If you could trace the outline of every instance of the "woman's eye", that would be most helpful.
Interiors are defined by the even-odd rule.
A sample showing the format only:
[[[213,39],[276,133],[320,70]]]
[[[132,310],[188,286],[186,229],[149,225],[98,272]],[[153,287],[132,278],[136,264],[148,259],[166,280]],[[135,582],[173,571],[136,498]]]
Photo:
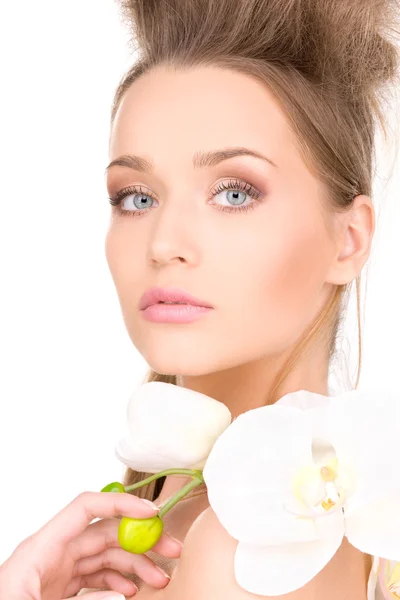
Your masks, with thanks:
[[[218,193],[214,196],[214,203],[219,195],[222,201],[226,200],[227,204],[224,206],[238,206],[242,205],[246,201],[247,193],[239,190],[225,190]]]
[[[255,208],[256,204],[260,202],[262,193],[250,184],[239,180],[231,180],[228,182],[221,182],[213,192],[212,196],[213,198],[212,202],[219,210],[227,212],[236,212],[243,211]],[[221,196],[221,204],[217,203],[218,196]]]
[[[129,208],[129,206],[137,208],[139,210],[151,208],[154,202],[152,198],[149,195],[140,193],[133,193],[135,194],[130,194],[126,196],[124,200],[125,208]],[[127,203],[128,198],[131,199]]]
[[[240,180],[231,180],[228,182],[222,182],[215,188],[211,191],[210,195],[212,199],[209,203],[219,210],[227,212],[238,212],[255,208],[255,206],[261,199],[262,193],[251,185]],[[123,215],[139,216],[147,212],[153,207],[158,205],[158,201],[154,199],[152,195],[145,192],[140,187],[134,186],[135,187],[126,188],[117,193],[113,198],[109,198],[111,205],[116,207],[117,212]]]
[[[130,214],[128,215],[136,216],[148,211],[149,209],[153,207],[154,201],[153,197],[140,189],[136,187],[132,187],[121,190],[113,198],[109,198],[110,204],[115,207],[118,213],[125,215]]]

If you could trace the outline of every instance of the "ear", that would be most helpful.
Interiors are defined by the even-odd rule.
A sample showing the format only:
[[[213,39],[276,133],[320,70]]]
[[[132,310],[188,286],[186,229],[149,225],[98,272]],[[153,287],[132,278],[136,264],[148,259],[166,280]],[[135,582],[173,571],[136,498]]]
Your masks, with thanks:
[[[335,214],[340,222],[339,232],[336,237],[337,241],[336,246],[336,252],[327,275],[326,283],[345,284],[350,282],[358,276],[369,258],[372,241],[375,230],[375,211],[371,200],[368,196],[360,195],[354,198],[352,208],[345,212]]]

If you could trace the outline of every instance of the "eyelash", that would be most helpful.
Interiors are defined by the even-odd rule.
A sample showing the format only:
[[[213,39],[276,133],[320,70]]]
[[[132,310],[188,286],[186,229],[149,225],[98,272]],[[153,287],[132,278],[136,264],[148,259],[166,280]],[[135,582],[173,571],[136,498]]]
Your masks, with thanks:
[[[231,213],[234,212],[245,212],[249,210],[254,209],[256,204],[261,201],[260,198],[262,195],[260,191],[250,184],[240,180],[230,180],[228,183],[224,182],[220,182],[216,188],[211,191],[212,197],[226,190],[233,190],[247,193],[253,200],[253,202],[244,206],[225,206],[215,205],[218,210]],[[152,196],[143,190],[141,186],[132,186],[119,191],[113,197],[108,200],[113,207],[116,207],[117,212],[122,215],[140,216],[152,209],[152,207],[144,209],[139,209],[132,211],[121,208],[121,203],[124,198],[130,195],[141,194],[149,197],[154,200]]]

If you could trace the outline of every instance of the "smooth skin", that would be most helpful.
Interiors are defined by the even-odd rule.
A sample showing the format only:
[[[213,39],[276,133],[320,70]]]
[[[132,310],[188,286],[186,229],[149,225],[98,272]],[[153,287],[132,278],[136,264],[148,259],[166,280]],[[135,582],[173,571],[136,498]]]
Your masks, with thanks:
[[[126,493],[83,492],[40,529],[21,543],[7,560],[0,568],[0,597],[9,600],[56,600],[65,599],[77,593],[81,588],[88,587],[100,588],[105,587],[128,596],[135,595],[134,584],[126,579],[120,572],[135,573],[152,586],[162,589],[169,582],[168,578],[162,575],[148,556],[132,554],[120,548],[117,535],[120,517],[149,518],[158,513],[142,499]],[[162,555],[173,558],[179,557],[181,552],[181,544],[164,532],[152,550]],[[87,600],[101,600],[113,595],[105,591],[86,594]]]

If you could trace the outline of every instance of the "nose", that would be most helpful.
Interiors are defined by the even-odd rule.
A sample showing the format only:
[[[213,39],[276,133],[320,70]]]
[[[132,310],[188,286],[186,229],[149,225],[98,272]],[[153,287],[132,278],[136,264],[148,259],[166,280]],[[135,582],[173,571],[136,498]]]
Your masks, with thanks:
[[[153,266],[161,266],[171,264],[186,263],[190,265],[197,265],[200,259],[200,249],[196,241],[198,237],[194,231],[196,218],[192,211],[187,205],[188,203],[186,197],[186,207],[178,203],[174,207],[172,200],[169,205],[166,204],[154,210],[159,214],[154,215],[154,221],[151,227],[147,253],[148,262]]]
[[[172,263],[176,263],[180,262],[184,263],[187,262],[183,256],[175,256],[177,254],[167,248],[163,250],[163,249],[159,248],[155,255],[153,253],[150,259],[150,263],[154,266],[161,266],[166,265]]]

